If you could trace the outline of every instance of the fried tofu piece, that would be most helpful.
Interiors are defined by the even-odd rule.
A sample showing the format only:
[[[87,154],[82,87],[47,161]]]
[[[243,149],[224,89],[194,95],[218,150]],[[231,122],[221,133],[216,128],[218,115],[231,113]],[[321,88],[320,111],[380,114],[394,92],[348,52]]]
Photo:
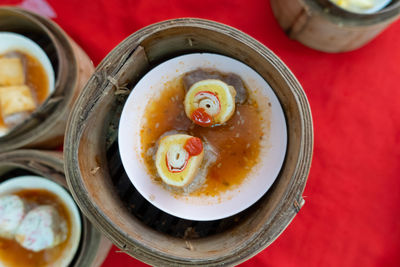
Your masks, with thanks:
[[[9,58],[3,57],[4,58],[0,58],[0,86],[6,86],[23,85],[25,82],[25,77],[23,65],[21,59],[16,57]]]
[[[25,112],[31,112],[36,108],[36,104],[29,87],[25,85],[20,86],[10,86],[0,87],[0,108],[3,119],[6,119],[6,117],[16,113]]]

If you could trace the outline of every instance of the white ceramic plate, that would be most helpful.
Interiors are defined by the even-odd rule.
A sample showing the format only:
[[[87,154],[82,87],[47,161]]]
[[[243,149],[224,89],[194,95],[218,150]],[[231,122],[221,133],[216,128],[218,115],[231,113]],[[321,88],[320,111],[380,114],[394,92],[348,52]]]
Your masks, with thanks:
[[[63,253],[55,263],[51,263],[51,266],[68,266],[74,257],[78,248],[81,236],[81,220],[79,211],[73,199],[65,189],[56,183],[44,178],[37,176],[22,176],[14,178],[5,181],[0,184],[0,196],[9,194],[23,190],[30,189],[40,189],[49,191],[58,196],[68,210],[72,225],[70,237],[68,243],[63,252]],[[0,261],[0,266],[3,267],[2,263]]]
[[[3,54],[9,51],[17,50],[28,53],[36,58],[40,62],[44,69],[47,75],[48,79],[49,97],[54,91],[55,85],[55,76],[53,68],[49,59],[46,54],[39,45],[30,39],[22,35],[14,33],[6,32],[0,32],[0,54]],[[0,137],[4,135],[8,132],[8,129],[0,128]]]
[[[131,182],[142,195],[151,203],[158,208],[168,213],[181,218],[200,221],[221,219],[235,214],[249,207],[265,194],[276,178],[281,168],[286,153],[287,137],[286,123],[283,111],[277,98],[269,85],[261,76],[248,66],[238,61],[228,57],[214,54],[202,53],[197,53],[177,57],[160,64],[145,75],[137,84],[127,100],[121,116],[119,128],[119,149],[123,165]],[[264,134],[270,138],[265,138],[260,155],[261,160],[251,171],[249,175],[238,188],[228,191],[216,197],[175,195],[171,193],[155,181],[148,172],[141,154],[140,132],[143,122],[146,105],[163,90],[164,83],[170,81],[183,74],[199,68],[212,68],[224,73],[234,73],[239,75],[256,98],[261,109],[265,111],[263,115],[270,117],[270,131]],[[271,108],[267,107],[267,102],[271,102]]]

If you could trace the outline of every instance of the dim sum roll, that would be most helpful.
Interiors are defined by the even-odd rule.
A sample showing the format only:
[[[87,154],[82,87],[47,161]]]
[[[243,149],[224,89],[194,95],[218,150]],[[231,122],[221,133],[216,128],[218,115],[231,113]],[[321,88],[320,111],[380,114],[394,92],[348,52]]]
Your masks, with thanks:
[[[159,141],[159,145],[156,154],[156,165],[157,171],[163,182],[169,186],[181,188],[189,185],[194,179],[199,169],[203,159],[204,151],[202,142],[199,138],[183,134],[176,134],[174,135],[169,135],[164,137]]]
[[[68,230],[66,222],[59,214],[53,206],[48,205],[44,205],[35,208],[28,212],[18,228],[16,235],[16,241],[22,246],[27,249],[35,252],[54,247],[66,240]]]
[[[184,87],[186,93],[194,83],[204,80],[211,79],[215,79],[220,80],[233,87],[236,91],[235,102],[237,104],[241,104],[245,103],[248,98],[248,93],[244,83],[240,77],[234,73],[230,73],[224,74],[213,71],[202,69],[196,69],[196,70],[188,72],[183,75],[182,80]]]
[[[197,82],[190,87],[185,97],[184,104],[186,115],[195,123],[201,126],[206,127],[215,126],[224,123],[230,119],[235,110],[235,101],[236,91],[233,87],[220,80],[214,79],[209,79]]]
[[[25,204],[23,200],[19,197],[15,195],[8,195],[0,197],[0,237],[8,239],[13,239],[17,230],[17,229],[21,222],[25,214],[26,210]]]

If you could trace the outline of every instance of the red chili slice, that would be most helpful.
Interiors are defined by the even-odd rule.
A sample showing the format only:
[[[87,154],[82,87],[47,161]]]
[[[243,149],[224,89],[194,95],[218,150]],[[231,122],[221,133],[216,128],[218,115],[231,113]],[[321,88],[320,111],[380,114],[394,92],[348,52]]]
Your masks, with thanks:
[[[207,127],[212,125],[212,117],[208,114],[207,114],[203,108],[199,108],[195,110],[191,115],[192,120],[197,124],[201,126]]]
[[[184,148],[189,154],[189,156],[196,156],[200,154],[203,150],[203,147],[201,139],[197,137],[190,137],[186,142]]]

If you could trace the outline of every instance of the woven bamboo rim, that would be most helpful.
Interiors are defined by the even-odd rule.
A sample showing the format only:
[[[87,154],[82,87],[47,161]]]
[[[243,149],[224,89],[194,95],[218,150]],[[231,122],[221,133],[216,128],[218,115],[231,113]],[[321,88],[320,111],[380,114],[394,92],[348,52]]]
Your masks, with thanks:
[[[91,61],[79,46],[57,25],[52,21],[27,11],[13,7],[0,7],[0,31],[9,31],[19,33],[43,42],[41,44],[51,60],[56,73],[55,90],[53,94],[23,123],[14,128],[6,135],[0,138],[0,152],[7,151],[23,147],[48,148],[53,148],[62,145],[67,118],[71,110],[73,102],[93,71],[94,67]]]
[[[363,14],[346,11],[328,0],[270,0],[272,10],[280,25],[290,38],[297,40],[305,45],[315,49],[327,52],[341,52],[350,51],[361,47],[369,42],[379,34],[400,16],[400,0],[394,0],[386,7],[374,13],[368,14]]]
[[[0,181],[4,179],[3,174],[6,172],[17,169],[29,172],[43,177],[53,181],[59,184],[68,190],[67,184],[64,174],[64,167],[62,154],[61,152],[28,150],[17,150],[0,154],[0,169],[2,173],[0,177]],[[87,266],[96,267],[101,265],[107,254],[112,244],[97,230],[92,226],[88,219],[82,216],[82,232],[81,243],[77,252],[70,266]]]
[[[225,25],[210,21],[197,19],[176,19],[162,22],[149,26],[134,33],[116,47],[100,64],[77,100],[68,122],[64,150],[66,161],[66,176],[73,194],[82,210],[96,227],[100,230],[122,250],[132,256],[151,265],[170,266],[212,266],[237,264],[251,257],[272,243],[287,226],[300,209],[304,202],[302,196],[311,163],[313,143],[313,132],[310,108],[303,90],[294,76],[278,57],[260,43],[242,32]],[[106,158],[106,149],[115,138],[118,120],[114,118],[121,106],[121,96],[125,96],[142,75],[152,67],[165,60],[182,54],[199,51],[218,53],[238,59],[254,69],[267,80],[277,95],[284,109],[288,126],[288,150],[284,165],[279,176],[271,189],[253,208],[248,217],[232,229],[212,236],[190,240],[168,236],[151,229],[130,214],[121,201],[112,185]]]

